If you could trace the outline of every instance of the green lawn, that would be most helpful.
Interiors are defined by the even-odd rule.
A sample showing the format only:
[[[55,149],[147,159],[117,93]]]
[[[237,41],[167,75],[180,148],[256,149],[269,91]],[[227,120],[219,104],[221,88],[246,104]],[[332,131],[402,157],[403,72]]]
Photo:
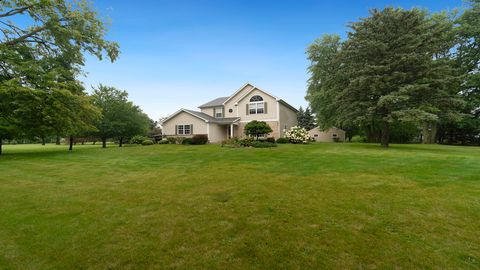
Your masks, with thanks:
[[[270,149],[242,149],[222,148],[218,145],[196,146],[168,145],[119,147],[78,146],[71,152],[66,151],[66,146],[5,146],[0,162],[0,269],[138,269],[147,268],[202,269],[319,269],[332,268],[381,269],[404,268],[480,269],[480,148],[426,145],[393,145],[388,151],[369,144],[311,144],[307,145],[283,145]]]

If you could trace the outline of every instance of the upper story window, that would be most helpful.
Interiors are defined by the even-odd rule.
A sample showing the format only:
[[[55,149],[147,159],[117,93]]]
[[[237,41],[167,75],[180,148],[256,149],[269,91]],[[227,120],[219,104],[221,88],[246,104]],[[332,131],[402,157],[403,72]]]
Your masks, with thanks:
[[[251,97],[250,102],[247,106],[247,113],[250,114],[262,114],[266,113],[266,102],[264,102],[262,97],[258,95],[254,95],[256,96]]]
[[[261,96],[257,95],[253,96],[250,100],[250,102],[254,102],[263,101],[263,98]]]
[[[223,107],[215,107],[214,110],[214,117],[217,118],[223,118]]]

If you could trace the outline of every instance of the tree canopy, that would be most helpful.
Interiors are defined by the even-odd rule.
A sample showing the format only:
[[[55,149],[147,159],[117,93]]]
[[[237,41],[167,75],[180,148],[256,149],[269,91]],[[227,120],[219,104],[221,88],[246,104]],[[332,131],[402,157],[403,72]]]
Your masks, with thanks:
[[[456,67],[452,50],[456,43],[454,24],[450,15],[446,13],[429,14],[424,10],[416,9],[406,10],[399,8],[386,8],[382,10],[372,9],[369,16],[351,24],[346,40],[342,42],[338,35],[326,35],[314,42],[307,50],[308,57],[311,62],[309,69],[311,75],[306,97],[317,116],[319,125],[325,129],[332,126],[345,127],[359,126],[372,141],[380,141],[382,146],[389,147],[391,128],[402,123],[414,123],[423,128],[424,140],[430,142],[435,136],[436,126],[442,121],[457,121],[462,117],[460,112],[465,103],[458,94],[461,78]]]
[[[14,136],[41,137],[67,135],[71,136],[93,129],[92,121],[99,116],[98,110],[93,107],[81,82],[76,78],[82,74],[85,52],[102,59],[106,55],[113,62],[119,55],[118,43],[105,40],[106,29],[105,24],[87,1],[43,0],[5,0],[0,3],[0,107],[9,109],[0,111],[0,140]]]
[[[150,127],[151,121],[146,114],[141,111],[139,107],[134,105],[131,101],[128,101],[128,93],[115,88],[101,85],[95,88],[92,96],[94,104],[101,109],[102,115],[100,119],[95,124],[97,130],[95,134],[102,139],[102,146],[106,148],[106,140],[109,138],[117,138],[119,141],[119,146],[121,147],[125,138],[129,138],[135,135],[144,135]]]

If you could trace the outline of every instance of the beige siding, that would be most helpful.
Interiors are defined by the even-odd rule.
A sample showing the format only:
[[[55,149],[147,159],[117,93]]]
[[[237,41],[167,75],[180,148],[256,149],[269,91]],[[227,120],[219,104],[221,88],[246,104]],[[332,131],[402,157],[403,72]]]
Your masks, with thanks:
[[[202,112],[213,117],[214,117],[213,111],[213,107],[210,107],[206,108],[201,108],[201,112]]]
[[[235,105],[239,98],[243,96],[249,91],[254,88],[253,87],[253,86],[249,84],[245,85],[240,91],[230,98],[225,105],[225,117],[235,117],[239,116],[236,114],[239,113],[238,108],[239,107]],[[232,112],[228,112],[231,108]]]
[[[223,140],[227,139],[227,126],[225,125],[220,125],[212,123],[210,123],[209,126],[209,133],[210,131],[209,141],[212,143],[218,143],[222,141]]]
[[[289,129],[294,126],[298,125],[297,117],[297,113],[286,106],[280,103],[279,102],[279,107],[280,111],[279,116],[280,114],[280,128],[279,132],[281,137],[285,136],[284,135],[284,131],[285,129]]]
[[[175,125],[193,125],[193,135],[198,134],[207,134],[207,124],[205,121],[185,112],[181,112],[166,122],[162,124],[163,130],[163,134],[169,136],[176,136]]]
[[[323,142],[333,142],[334,134],[336,134],[340,141],[345,141],[345,131],[342,130],[334,127],[323,131],[321,130],[317,127],[309,131],[310,136],[314,138],[316,141]]]
[[[249,121],[253,120],[264,121],[277,121],[277,107],[276,103],[277,103],[276,99],[272,97],[257,89],[255,89],[250,93],[242,99],[238,101],[238,105],[239,115],[238,115],[241,119],[241,121]],[[266,104],[267,109],[265,114],[247,114],[247,106],[250,102],[250,98],[256,95],[261,96]]]

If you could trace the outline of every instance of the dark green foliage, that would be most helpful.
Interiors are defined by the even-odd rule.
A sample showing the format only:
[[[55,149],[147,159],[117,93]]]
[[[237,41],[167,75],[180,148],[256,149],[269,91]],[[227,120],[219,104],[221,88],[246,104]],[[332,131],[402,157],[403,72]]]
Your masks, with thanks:
[[[192,145],[193,143],[193,142],[192,138],[186,137],[188,138],[184,138],[181,143],[181,144],[186,145]]]
[[[268,142],[257,141],[253,141],[250,146],[256,148],[268,148],[275,147],[278,146],[274,143]]]
[[[148,140],[144,140],[141,144],[145,146],[149,145],[153,145],[155,143],[150,139],[146,139]]]
[[[208,141],[208,136],[204,134],[197,134],[192,137],[192,144],[198,145],[202,145],[207,143]]]
[[[275,143],[275,138],[273,137],[268,137],[266,140],[266,142]]]
[[[305,110],[301,107],[300,107],[298,113],[297,111],[297,116],[298,126],[299,126],[306,129],[306,130],[310,130],[316,127],[315,120],[315,118],[312,113],[309,107],[308,106]]]
[[[319,118],[320,125],[351,126],[359,126],[367,130],[381,131],[374,133],[385,148],[389,145],[392,125],[398,122],[411,122],[420,125],[435,123],[446,114],[453,118],[462,102],[456,97],[453,86],[457,79],[445,45],[451,38],[451,26],[445,16],[429,16],[425,11],[417,9],[407,10],[392,8],[386,8],[382,10],[372,9],[369,16],[349,25],[351,29],[345,42],[340,42],[339,36],[325,36],[309,47],[309,58],[312,62],[310,69],[311,75],[307,97]]]
[[[113,87],[109,87],[101,85],[98,88],[94,89],[93,98],[94,104],[102,109],[102,117],[95,124],[97,130],[96,134],[104,142],[109,138],[118,138],[122,147],[122,139],[128,137],[140,134],[146,134],[150,124],[150,120],[146,114],[142,112],[140,108],[128,100],[128,93],[117,89]],[[106,147],[105,142],[102,147]]]
[[[118,44],[105,40],[106,30],[103,23],[87,1],[73,1],[53,0],[35,1],[5,0],[0,3],[0,29],[2,33],[0,44],[0,138],[28,138],[39,137],[44,141],[48,136],[82,135],[96,129],[92,124],[99,115],[99,111],[93,107],[83,88],[81,82],[77,80],[85,61],[83,53],[87,52],[100,58],[105,54],[113,61],[118,57]]]
[[[253,138],[249,137],[246,138],[240,139],[239,138],[238,143],[239,145],[245,147],[250,147],[255,140]]]
[[[130,140],[130,143],[133,144],[140,144],[144,141],[149,139],[148,137],[141,135],[135,135],[137,136],[133,136]]]
[[[251,136],[257,139],[257,141],[260,135],[270,134],[272,131],[271,127],[266,123],[267,122],[254,120],[245,125],[244,130],[245,134],[249,136]]]
[[[159,140],[158,143],[159,144],[169,144],[170,143],[169,140],[165,139],[161,139],[163,140]]]
[[[286,144],[290,141],[286,138],[278,138],[276,141],[276,143],[281,144]]]
[[[169,143],[172,144],[176,144],[176,138],[174,137],[168,137],[166,138]]]

